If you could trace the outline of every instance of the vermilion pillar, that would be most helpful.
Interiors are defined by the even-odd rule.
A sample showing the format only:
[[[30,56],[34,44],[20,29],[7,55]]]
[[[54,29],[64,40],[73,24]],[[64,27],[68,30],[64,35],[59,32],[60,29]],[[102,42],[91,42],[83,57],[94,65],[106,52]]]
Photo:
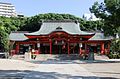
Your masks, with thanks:
[[[52,40],[50,38],[50,54],[52,54]]]
[[[102,43],[101,46],[101,54],[104,54],[104,43]]]
[[[68,41],[68,55],[70,55],[70,47],[69,38]]]
[[[19,44],[17,42],[16,45],[15,54],[19,53]]]

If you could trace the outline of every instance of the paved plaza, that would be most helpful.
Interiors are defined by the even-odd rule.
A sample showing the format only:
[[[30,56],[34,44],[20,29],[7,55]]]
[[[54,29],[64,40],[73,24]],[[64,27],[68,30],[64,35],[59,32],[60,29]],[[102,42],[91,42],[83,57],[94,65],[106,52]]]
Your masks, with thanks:
[[[86,69],[99,77],[107,77],[109,79],[110,78],[115,79],[116,78],[120,79],[120,63],[116,63],[112,62],[113,63],[90,63],[84,64],[80,64],[80,66],[84,67]]]
[[[16,76],[17,78],[18,79],[119,79],[120,77],[120,63],[118,62],[91,62],[76,60],[70,60],[56,61],[52,60],[46,61],[38,61],[34,60],[30,61],[19,60],[5,59],[0,59],[0,79],[3,79],[4,76],[4,79],[11,78],[15,79]]]

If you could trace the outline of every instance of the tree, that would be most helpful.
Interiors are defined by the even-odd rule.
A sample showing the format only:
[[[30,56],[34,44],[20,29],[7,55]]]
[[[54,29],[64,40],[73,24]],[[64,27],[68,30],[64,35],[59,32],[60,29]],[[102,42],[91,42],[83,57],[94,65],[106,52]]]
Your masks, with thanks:
[[[102,21],[98,20],[99,21],[83,21],[82,26],[84,27],[82,28],[81,29],[81,30],[88,31],[103,31],[102,28],[103,28],[103,24]]]
[[[9,39],[8,41],[9,35],[11,32],[12,31],[18,30],[21,25],[22,21],[22,20],[15,17],[13,18],[14,17],[10,18],[9,18],[1,16],[0,19],[0,52],[2,50],[3,51],[7,51],[9,47],[8,48],[9,44]]]
[[[8,45],[9,47],[8,42],[9,44],[8,39],[8,35],[5,31],[3,27],[1,28],[0,26],[0,50],[3,51],[8,51],[8,47],[9,49]]]
[[[64,14],[50,13],[45,13],[47,14],[42,14],[36,15],[32,17],[28,17],[26,21],[25,20],[25,25],[24,25],[18,30],[23,31],[31,31],[31,32],[39,30],[42,23],[42,20],[80,20],[80,18],[76,17],[73,15],[68,14]]]
[[[93,13],[97,16],[95,17],[101,18],[102,21],[103,19],[104,24],[104,28],[103,29],[106,35],[111,35],[115,36],[116,34],[116,33],[120,32],[120,28],[119,30],[120,26],[120,0],[104,0],[104,4],[103,2],[99,4],[100,3],[96,2],[94,4],[90,9],[91,13]]]

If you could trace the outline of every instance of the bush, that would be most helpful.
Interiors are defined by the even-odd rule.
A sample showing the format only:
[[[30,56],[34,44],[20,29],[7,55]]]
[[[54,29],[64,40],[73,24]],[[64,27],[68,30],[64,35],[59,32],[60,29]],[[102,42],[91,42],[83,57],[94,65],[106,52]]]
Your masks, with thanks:
[[[115,53],[113,52],[118,52],[118,48],[119,50],[118,46],[119,48],[118,40],[114,39],[113,41],[112,39],[111,45],[111,49],[110,47],[111,51],[112,52]]]
[[[118,59],[120,58],[120,39],[114,39],[113,41],[112,39],[111,46],[110,51],[111,49],[111,51],[109,55],[108,56],[109,58]]]
[[[120,54],[118,53],[114,53],[110,52],[112,53],[108,54],[108,57],[111,59],[120,59]]]

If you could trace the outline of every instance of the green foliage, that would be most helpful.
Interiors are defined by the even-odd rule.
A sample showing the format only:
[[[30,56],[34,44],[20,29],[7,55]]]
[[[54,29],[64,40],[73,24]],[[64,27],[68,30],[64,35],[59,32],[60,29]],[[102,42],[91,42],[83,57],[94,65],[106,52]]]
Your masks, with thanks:
[[[114,53],[120,53],[120,39],[114,39],[111,44],[111,51]]]
[[[90,9],[91,13],[94,13],[97,17],[102,19],[103,21],[104,19],[104,28],[103,29],[106,35],[113,35],[113,36],[120,31],[119,27],[120,29],[120,0],[104,0],[104,3],[98,4],[100,3],[96,2],[94,4]]]
[[[9,41],[8,38],[9,40],[9,35],[11,31],[13,31],[18,30],[21,25],[22,21],[22,20],[15,17],[14,18],[12,17],[13,18],[2,17],[4,16],[0,17],[0,51],[8,51],[9,46],[8,48],[9,45]]]
[[[118,58],[116,59],[120,58],[120,39],[116,39],[112,40],[110,50],[111,50],[110,54],[108,54],[109,59],[110,58],[114,58],[114,59]]]
[[[0,28],[0,47],[2,51],[7,51],[8,49],[8,35],[3,28]]]
[[[108,57],[111,59],[120,59],[120,54],[118,53],[113,53],[111,51],[109,55],[108,53]]]
[[[81,30],[90,31],[102,31],[103,25],[102,21],[84,21],[84,23],[80,24],[84,27],[82,28],[81,29]]]

